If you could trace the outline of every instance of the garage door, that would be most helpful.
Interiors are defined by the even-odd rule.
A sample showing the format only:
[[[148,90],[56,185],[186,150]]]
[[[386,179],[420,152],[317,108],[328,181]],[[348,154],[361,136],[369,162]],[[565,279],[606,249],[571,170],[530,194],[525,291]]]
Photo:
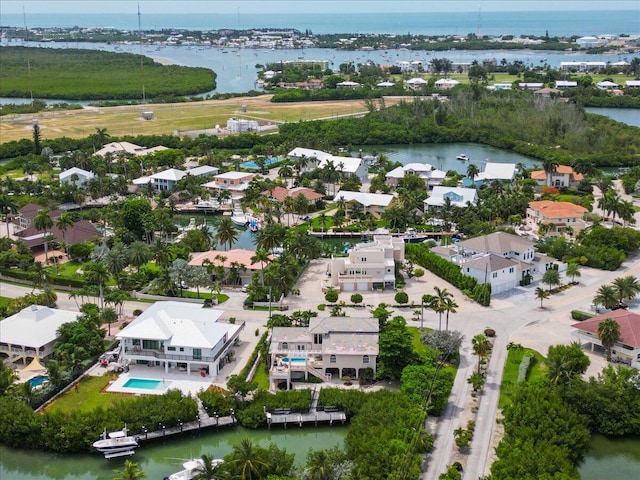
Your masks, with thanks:
[[[368,291],[369,289],[369,283],[367,282],[358,282],[357,285],[357,291]]]
[[[344,283],[343,288],[344,291],[354,291],[354,283]]]

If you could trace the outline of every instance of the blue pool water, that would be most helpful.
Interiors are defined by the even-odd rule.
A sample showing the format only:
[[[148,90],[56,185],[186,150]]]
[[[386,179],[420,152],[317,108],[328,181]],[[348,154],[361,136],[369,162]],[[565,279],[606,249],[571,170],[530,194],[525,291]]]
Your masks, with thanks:
[[[127,388],[135,388],[140,389],[153,390],[162,388],[163,383],[161,380],[145,379],[133,378],[129,378],[122,387]]]
[[[48,377],[44,375],[39,375],[37,376],[32,378],[28,380],[28,382],[31,386],[33,388],[39,386],[43,383],[48,380]]]
[[[241,168],[257,170],[258,169],[258,165],[253,161],[250,161],[240,164]],[[274,157],[275,158],[269,158],[265,160],[264,165],[265,167],[269,167],[274,164],[279,162],[280,160],[279,159]]]
[[[291,361],[291,363],[305,363],[306,359],[304,358],[293,358],[289,359],[288,357],[285,357],[281,359],[283,363],[288,363],[290,359]]]

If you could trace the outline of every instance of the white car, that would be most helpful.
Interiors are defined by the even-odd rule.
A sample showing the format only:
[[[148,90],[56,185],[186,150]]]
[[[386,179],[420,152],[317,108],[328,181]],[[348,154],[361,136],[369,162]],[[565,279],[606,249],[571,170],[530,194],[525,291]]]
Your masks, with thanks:
[[[241,292],[246,293],[247,291],[248,284],[244,284],[241,288]]]

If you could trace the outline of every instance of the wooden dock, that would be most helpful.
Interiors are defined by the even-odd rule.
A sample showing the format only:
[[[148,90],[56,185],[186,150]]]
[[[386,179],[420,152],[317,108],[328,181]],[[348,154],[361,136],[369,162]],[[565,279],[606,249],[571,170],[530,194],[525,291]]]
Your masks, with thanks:
[[[331,426],[335,421],[339,421],[344,424],[347,419],[345,413],[332,406],[326,406],[319,410],[317,406],[319,395],[319,390],[315,388],[311,391],[311,402],[309,412],[305,413],[292,413],[287,409],[275,409],[271,412],[265,412],[269,430],[273,424],[283,424],[286,430],[288,424],[297,424],[300,428],[303,424],[312,422],[317,426],[318,422],[328,422]]]

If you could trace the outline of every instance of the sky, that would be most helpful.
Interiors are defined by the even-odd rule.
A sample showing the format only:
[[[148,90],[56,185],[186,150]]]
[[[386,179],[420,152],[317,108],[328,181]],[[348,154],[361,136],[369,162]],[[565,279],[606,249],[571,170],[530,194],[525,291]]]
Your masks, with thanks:
[[[164,13],[285,13],[356,13],[367,12],[374,13],[397,12],[450,12],[475,10],[479,8],[485,11],[519,11],[636,10],[640,17],[640,10],[638,0],[475,0],[305,0],[138,0],[39,0],[0,0],[0,14],[29,13],[69,13],[80,14],[136,12],[138,3],[143,14]]]

